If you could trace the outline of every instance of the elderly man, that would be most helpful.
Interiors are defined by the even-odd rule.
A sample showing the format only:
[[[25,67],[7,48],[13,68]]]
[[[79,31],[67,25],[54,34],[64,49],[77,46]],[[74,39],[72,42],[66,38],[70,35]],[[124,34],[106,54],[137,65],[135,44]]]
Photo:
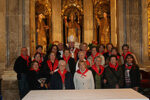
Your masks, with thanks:
[[[19,56],[16,60],[14,65],[14,69],[17,74],[18,84],[20,96],[21,100],[28,92],[28,84],[26,79],[26,75],[29,69],[29,64],[31,61],[30,57],[29,57],[27,52],[28,52],[27,48],[25,47],[24,46],[21,50],[21,56]]]
[[[53,74],[51,84],[51,89],[63,90],[68,89],[74,89],[73,79],[71,73],[66,70],[66,61],[62,60],[60,60],[58,66],[59,67],[58,71]]]

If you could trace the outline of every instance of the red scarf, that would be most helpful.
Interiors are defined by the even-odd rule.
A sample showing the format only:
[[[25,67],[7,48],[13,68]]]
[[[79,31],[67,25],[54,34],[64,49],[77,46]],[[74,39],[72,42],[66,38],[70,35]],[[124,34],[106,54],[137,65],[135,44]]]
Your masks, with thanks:
[[[39,62],[38,60],[38,64],[40,68],[41,66],[42,60],[41,58]],[[33,61],[36,61],[34,58]]]
[[[94,59],[100,54],[98,53],[97,52],[95,56],[91,55],[92,59],[93,63],[94,61]]]
[[[108,51],[106,52],[110,55],[111,55],[111,51],[106,50]]]
[[[65,68],[62,74],[60,70],[58,70],[59,75],[60,74],[62,81],[63,84],[65,80],[65,75],[67,72],[67,70]]]
[[[32,68],[29,69],[32,71],[36,71],[37,73],[40,69],[39,68],[36,70]]]
[[[58,66],[58,60],[55,60],[53,68],[52,66],[52,62],[49,60],[47,60],[48,68],[49,66],[50,71],[55,71],[55,70]]]
[[[89,67],[90,65],[90,64],[88,60],[86,60],[86,63]]]
[[[77,70],[77,73],[82,75],[81,76],[87,77],[85,76],[87,75],[85,75],[88,71],[87,67],[86,69],[83,73],[79,70]]]
[[[109,63],[109,65],[110,67],[115,69],[117,72],[118,67],[118,63],[117,62],[115,67],[113,64]]]
[[[117,55],[117,59],[119,59],[121,57]]]
[[[103,55],[105,52],[104,51],[99,54]]]
[[[66,62],[67,65],[69,58],[70,60],[70,55],[67,59],[63,54],[63,58]]]
[[[133,65],[129,66],[126,64],[125,65],[125,68],[131,70],[132,66]]]
[[[100,74],[98,69],[95,64],[94,66],[93,64],[92,68],[99,76],[102,75],[103,71],[104,73],[104,68],[101,64],[99,67],[101,71]]]
[[[124,52],[122,55],[124,59],[125,61],[125,59],[128,54],[132,54],[132,53],[128,51],[125,55]]]
[[[29,56],[27,54],[26,59],[21,53],[21,57],[25,60],[27,61],[27,66],[29,66],[30,61],[29,60]]]

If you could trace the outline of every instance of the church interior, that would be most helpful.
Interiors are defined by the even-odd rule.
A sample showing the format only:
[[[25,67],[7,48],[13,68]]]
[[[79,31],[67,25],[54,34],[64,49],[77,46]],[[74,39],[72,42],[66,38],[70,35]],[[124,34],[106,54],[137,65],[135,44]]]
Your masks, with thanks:
[[[84,42],[88,44],[95,42],[98,44],[103,44],[112,43],[118,50],[121,55],[122,51],[122,44],[128,44],[130,48],[130,51],[136,55],[142,76],[143,83],[142,86],[146,91],[145,95],[150,97],[150,34],[150,0],[1,0],[0,7],[0,45],[0,70],[1,88],[1,92],[4,100],[14,100],[18,97],[18,93],[17,80],[16,74],[13,70],[14,63],[17,58],[21,53],[21,48],[26,46],[32,58],[36,51],[36,46],[39,44],[43,46],[43,52],[47,53],[46,52],[48,47],[52,44],[56,44],[60,43],[67,44],[70,36],[73,36],[77,45],[75,46],[79,47],[79,44]]]

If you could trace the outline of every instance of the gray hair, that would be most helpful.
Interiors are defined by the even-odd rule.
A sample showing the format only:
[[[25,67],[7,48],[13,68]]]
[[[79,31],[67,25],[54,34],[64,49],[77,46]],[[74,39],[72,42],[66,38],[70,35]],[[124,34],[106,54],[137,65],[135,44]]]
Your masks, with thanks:
[[[59,60],[58,65],[59,67],[61,63],[65,63],[66,65],[66,61],[64,60]]]
[[[94,64],[99,57],[102,61],[102,57],[101,56],[97,56],[98,57],[95,57],[94,62]]]

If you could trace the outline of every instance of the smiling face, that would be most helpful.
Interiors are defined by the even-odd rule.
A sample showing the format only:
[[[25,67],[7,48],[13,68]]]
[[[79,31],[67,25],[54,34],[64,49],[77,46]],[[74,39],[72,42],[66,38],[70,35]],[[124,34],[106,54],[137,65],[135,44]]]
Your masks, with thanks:
[[[99,48],[99,52],[102,53],[104,51],[104,47],[101,45]]]
[[[56,57],[55,54],[56,53],[51,52],[49,57],[51,61],[54,61]]]
[[[65,50],[64,53],[65,57],[69,57],[70,55],[70,54],[69,50]]]
[[[85,56],[84,52],[82,52],[80,51],[78,55],[79,59],[79,60],[83,60],[85,57]]]
[[[40,46],[37,50],[38,53],[42,53],[42,48]]]
[[[32,66],[33,69],[36,70],[40,67],[39,66],[37,62],[34,62]]]
[[[123,53],[126,54],[129,50],[130,49],[126,46],[124,46],[123,49]]]
[[[114,65],[116,65],[117,61],[116,57],[111,57],[110,59],[110,63]]]
[[[36,61],[40,61],[41,59],[40,54],[36,54],[35,59]]]
[[[96,66],[100,66],[101,64],[101,59],[102,58],[99,57],[95,58],[95,62]]]
[[[128,64],[132,64],[133,62],[133,58],[131,56],[127,56],[126,60]]]
[[[96,48],[92,48],[92,55],[94,55],[95,56],[97,52]]]
[[[64,60],[60,60],[59,63],[59,69],[60,71],[64,71],[64,70],[66,67],[66,62]]]
[[[82,72],[83,71],[86,69],[86,65],[84,61],[80,61],[82,62],[79,62],[79,68]]]

